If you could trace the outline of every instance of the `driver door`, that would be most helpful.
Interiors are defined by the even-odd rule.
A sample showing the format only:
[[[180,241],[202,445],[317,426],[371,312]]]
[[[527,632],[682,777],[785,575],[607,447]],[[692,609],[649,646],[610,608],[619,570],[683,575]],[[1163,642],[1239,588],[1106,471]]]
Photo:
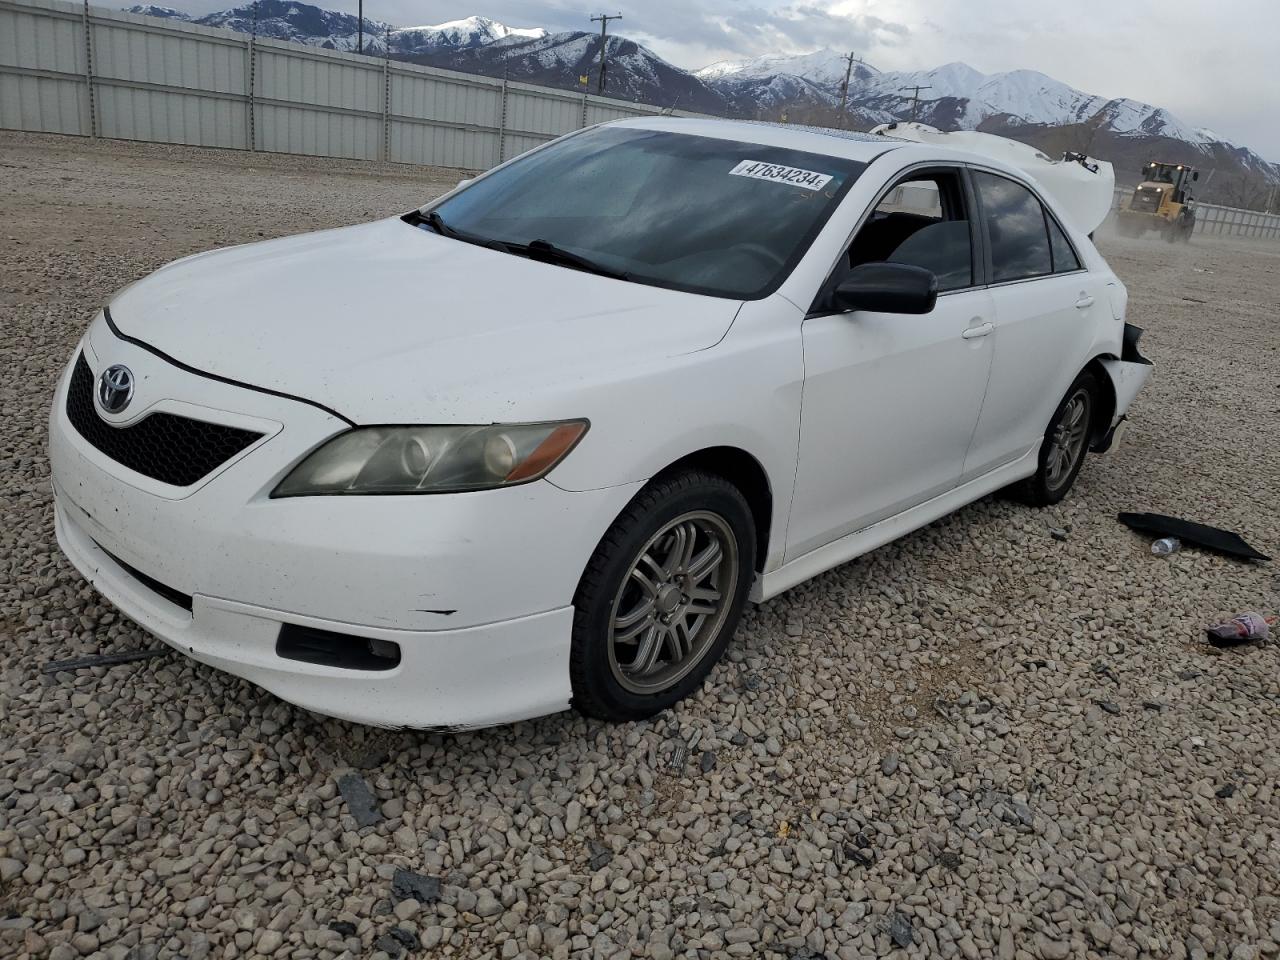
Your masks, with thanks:
[[[982,285],[974,205],[967,179],[959,168],[932,167],[907,174],[892,185],[857,232],[802,325],[805,376],[796,483],[785,557],[786,562],[948,491],[958,483],[981,409],[992,359],[993,304]],[[939,277],[939,294],[934,311],[924,315],[900,315],[862,311],[835,312],[826,296],[846,272],[862,262],[906,262],[929,268]]]

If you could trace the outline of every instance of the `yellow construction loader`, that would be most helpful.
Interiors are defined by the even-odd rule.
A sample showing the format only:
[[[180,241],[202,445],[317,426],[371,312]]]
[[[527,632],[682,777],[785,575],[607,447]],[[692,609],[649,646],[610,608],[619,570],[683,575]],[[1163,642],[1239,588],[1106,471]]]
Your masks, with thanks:
[[[1151,161],[1142,168],[1142,181],[1117,212],[1117,230],[1124,236],[1141,236],[1149,230],[1155,230],[1161,233],[1171,242],[1190,240],[1195,224],[1195,210],[1191,184],[1199,179],[1199,172],[1187,164],[1174,164]]]

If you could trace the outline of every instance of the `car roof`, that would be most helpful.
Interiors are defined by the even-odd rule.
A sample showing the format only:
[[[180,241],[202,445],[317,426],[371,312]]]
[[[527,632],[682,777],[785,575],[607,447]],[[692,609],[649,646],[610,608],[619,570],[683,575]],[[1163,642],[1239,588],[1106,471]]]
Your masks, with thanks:
[[[868,162],[889,150],[913,146],[909,142],[892,137],[824,127],[758,121],[709,118],[659,117],[630,118],[611,122],[607,125],[677,133],[745,142],[841,157],[863,162]]]
[[[907,140],[884,134],[875,134],[806,125],[712,118],[654,116],[621,119],[603,125],[660,131],[738,141],[844,158],[868,163],[892,151],[902,167],[923,163],[969,164],[995,170],[1021,182],[1039,184],[1033,175],[998,158],[955,147]],[[1041,190],[1041,200],[1047,195]]]

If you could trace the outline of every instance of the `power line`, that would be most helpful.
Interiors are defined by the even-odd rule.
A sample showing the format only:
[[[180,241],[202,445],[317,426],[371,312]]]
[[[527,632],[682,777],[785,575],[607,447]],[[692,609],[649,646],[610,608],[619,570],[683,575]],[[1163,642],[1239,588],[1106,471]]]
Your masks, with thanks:
[[[840,124],[842,128],[847,125],[847,112],[846,112],[849,88],[852,74],[853,64],[856,62],[862,63],[861,58],[857,58],[852,50],[851,52],[840,58],[847,62],[847,67],[842,88],[842,95],[840,113]]]
[[[590,18],[591,22],[601,22],[601,30],[600,68],[598,82],[598,92],[603,94],[606,88],[606,42],[607,25],[610,20],[622,19],[621,13],[614,15],[601,14]]]
[[[914,85],[911,89],[913,90],[912,105],[911,122],[916,122],[918,108],[920,101],[919,95],[921,90],[925,90],[932,89],[930,85]]]

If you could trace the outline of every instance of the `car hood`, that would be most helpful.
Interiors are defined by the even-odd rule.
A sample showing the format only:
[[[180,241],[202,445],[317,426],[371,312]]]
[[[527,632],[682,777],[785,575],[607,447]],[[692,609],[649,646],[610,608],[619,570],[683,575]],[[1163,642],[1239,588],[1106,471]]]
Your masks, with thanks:
[[[322,403],[358,423],[413,422],[485,422],[587,415],[572,405],[575,394],[588,384],[602,385],[637,368],[714,345],[724,336],[741,303],[622,281],[531,260],[447,238],[393,219],[197,254],[168,265],[117,295],[109,309],[117,329],[200,371]]]

